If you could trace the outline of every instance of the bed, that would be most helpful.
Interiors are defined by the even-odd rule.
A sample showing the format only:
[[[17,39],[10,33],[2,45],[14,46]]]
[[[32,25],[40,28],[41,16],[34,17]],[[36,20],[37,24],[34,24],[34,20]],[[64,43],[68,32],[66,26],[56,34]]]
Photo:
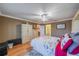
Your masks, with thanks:
[[[32,44],[33,49],[45,56],[54,56],[55,52],[55,47],[59,39],[58,37],[45,36],[41,37],[40,37],[33,39],[31,42],[31,46]]]
[[[79,42],[78,44],[79,40],[79,32],[77,33],[73,33],[69,34],[67,33],[63,36],[61,37],[63,38],[59,37],[61,38],[57,37],[45,36],[44,36],[36,38],[31,41],[31,44],[34,50],[35,50],[44,56],[79,56]]]

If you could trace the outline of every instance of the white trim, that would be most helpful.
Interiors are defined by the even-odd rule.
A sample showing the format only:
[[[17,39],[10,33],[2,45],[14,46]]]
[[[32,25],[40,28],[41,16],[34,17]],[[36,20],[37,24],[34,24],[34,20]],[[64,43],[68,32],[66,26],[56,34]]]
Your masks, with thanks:
[[[60,19],[56,21],[46,22],[43,23],[45,24],[54,23],[64,21],[72,20],[74,18],[67,18],[69,19],[64,19],[60,20]],[[42,24],[42,23],[41,22],[41,24]]]
[[[44,22],[40,21],[41,22],[37,22],[30,20],[24,19],[12,16],[7,15],[0,13],[1,16],[7,17],[15,19],[22,20],[34,23],[43,24],[52,23],[64,21],[71,20],[73,20],[73,17],[71,18],[64,19],[60,20],[60,19],[56,21],[52,20],[51,22],[46,22],[48,21]]]
[[[74,16],[73,19],[74,21],[75,19],[79,13],[79,9]]]

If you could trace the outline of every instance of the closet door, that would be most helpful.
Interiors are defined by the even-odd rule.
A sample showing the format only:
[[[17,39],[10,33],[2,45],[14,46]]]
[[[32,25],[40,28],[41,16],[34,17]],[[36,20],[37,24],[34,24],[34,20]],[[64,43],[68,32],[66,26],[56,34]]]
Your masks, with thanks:
[[[33,35],[32,32],[33,32],[32,29],[32,25],[26,24],[22,24],[22,43],[26,43],[30,41],[31,41]]]
[[[29,38],[29,40],[32,40],[33,36],[33,32],[32,25],[28,25],[28,30],[29,34],[28,32]]]
[[[22,24],[22,43],[25,43],[29,41],[28,36],[28,26],[26,24]]]

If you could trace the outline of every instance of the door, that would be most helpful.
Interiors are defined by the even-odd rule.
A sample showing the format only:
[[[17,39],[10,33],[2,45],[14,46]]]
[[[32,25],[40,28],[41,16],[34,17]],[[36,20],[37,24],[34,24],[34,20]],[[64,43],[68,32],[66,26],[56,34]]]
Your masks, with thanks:
[[[45,27],[45,31],[47,36],[51,36],[51,24],[47,24]]]
[[[40,25],[40,36],[45,36],[45,25]]]

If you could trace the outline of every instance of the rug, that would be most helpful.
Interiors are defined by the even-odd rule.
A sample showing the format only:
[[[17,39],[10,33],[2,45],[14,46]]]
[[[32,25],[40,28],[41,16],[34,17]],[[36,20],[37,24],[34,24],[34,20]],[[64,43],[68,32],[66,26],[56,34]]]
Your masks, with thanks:
[[[24,55],[25,56],[44,56],[35,50],[33,49],[32,49],[32,50]]]

